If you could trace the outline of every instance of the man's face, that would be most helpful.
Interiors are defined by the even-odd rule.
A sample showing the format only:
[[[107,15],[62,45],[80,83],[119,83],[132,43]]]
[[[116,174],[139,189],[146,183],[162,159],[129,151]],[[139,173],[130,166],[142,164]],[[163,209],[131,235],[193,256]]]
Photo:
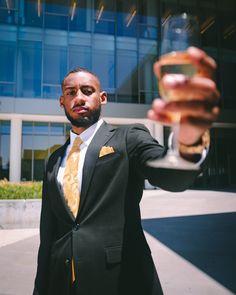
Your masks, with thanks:
[[[101,109],[101,105],[107,103],[107,96],[106,92],[100,90],[100,84],[96,77],[89,73],[85,72],[78,72],[70,74],[65,78],[63,88],[63,94],[60,98],[60,105],[63,106],[66,115],[72,126],[80,128],[81,127],[85,129],[97,122],[100,116]]]

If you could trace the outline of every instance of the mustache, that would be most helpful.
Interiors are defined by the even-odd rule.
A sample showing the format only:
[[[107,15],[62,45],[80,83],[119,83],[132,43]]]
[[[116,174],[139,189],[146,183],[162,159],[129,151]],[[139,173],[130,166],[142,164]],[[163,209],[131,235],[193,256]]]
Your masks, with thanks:
[[[89,107],[85,105],[79,104],[77,104],[73,106],[72,109],[73,110],[82,110],[80,109],[84,110],[89,111]]]

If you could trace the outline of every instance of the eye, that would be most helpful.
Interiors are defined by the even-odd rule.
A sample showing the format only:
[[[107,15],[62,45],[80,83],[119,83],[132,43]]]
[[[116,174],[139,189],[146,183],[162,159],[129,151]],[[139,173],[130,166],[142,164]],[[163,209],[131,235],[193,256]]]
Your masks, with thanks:
[[[72,89],[67,89],[64,94],[66,96],[71,97],[75,96],[77,91],[75,90],[77,89],[70,88]]]
[[[92,94],[93,92],[94,94],[94,89],[91,87],[84,86],[86,87],[82,87],[81,90],[83,94],[88,96]]]

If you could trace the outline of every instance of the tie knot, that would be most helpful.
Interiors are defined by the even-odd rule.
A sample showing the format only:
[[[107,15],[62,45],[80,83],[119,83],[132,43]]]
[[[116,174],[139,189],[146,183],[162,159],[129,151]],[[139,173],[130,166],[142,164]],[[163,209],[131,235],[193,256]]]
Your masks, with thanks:
[[[83,142],[81,138],[80,137],[76,137],[73,143],[71,151],[72,149],[74,151],[75,150],[79,150],[80,146]]]
[[[76,137],[74,141],[73,146],[80,146],[83,142],[81,138],[80,137]]]

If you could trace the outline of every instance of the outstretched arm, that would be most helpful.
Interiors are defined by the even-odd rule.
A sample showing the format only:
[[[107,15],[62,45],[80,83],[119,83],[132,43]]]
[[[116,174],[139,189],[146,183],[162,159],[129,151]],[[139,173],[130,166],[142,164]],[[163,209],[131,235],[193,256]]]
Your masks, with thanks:
[[[194,97],[194,99],[188,100],[171,101],[167,102],[159,99],[154,100],[152,108],[148,113],[148,118],[162,123],[169,126],[171,122],[169,114],[171,112],[181,112],[181,120],[179,136],[178,140],[180,144],[189,147],[197,145],[201,142],[201,138],[205,131],[209,129],[218,116],[219,112],[218,101],[219,103],[219,92],[214,81],[214,75],[216,68],[216,62],[203,51],[194,47],[190,47],[187,51],[189,58],[194,66],[196,67],[199,74],[192,77],[187,77],[181,74],[168,74],[163,77],[163,87],[167,90],[173,90],[178,97]],[[156,62],[154,65],[154,72],[158,79],[160,78],[160,62]]]

